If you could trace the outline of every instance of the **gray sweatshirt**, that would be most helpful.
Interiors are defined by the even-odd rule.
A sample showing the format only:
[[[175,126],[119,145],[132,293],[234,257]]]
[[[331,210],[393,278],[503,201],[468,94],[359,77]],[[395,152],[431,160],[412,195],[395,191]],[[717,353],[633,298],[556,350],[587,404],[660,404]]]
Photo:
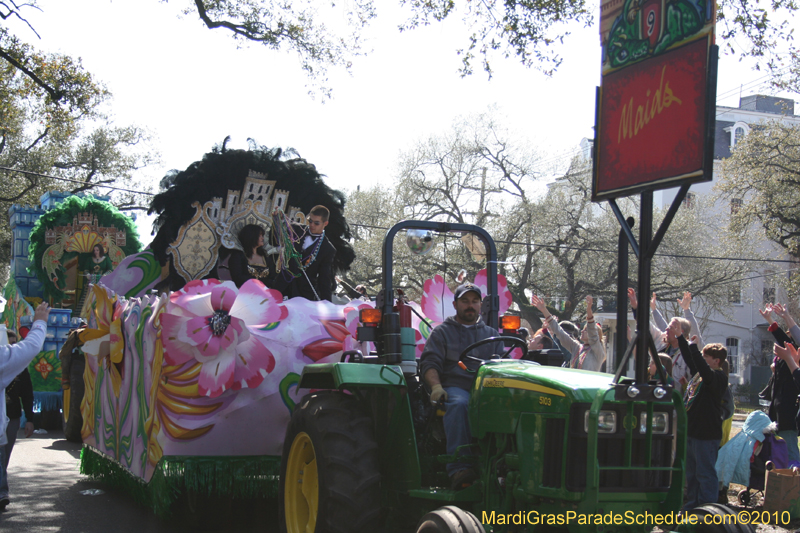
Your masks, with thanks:
[[[463,325],[456,321],[455,316],[450,316],[444,322],[433,329],[420,358],[420,375],[424,376],[427,371],[432,368],[437,370],[443,387],[458,387],[469,391],[473,383],[474,375],[462,369],[458,366],[459,357],[466,347],[480,340],[499,335],[498,331],[490,327],[480,320],[474,325],[468,326]],[[488,359],[494,354],[502,354],[505,350],[501,342],[486,344],[471,351],[466,355],[483,359]],[[465,358],[465,364],[471,369],[477,369],[479,363]]]

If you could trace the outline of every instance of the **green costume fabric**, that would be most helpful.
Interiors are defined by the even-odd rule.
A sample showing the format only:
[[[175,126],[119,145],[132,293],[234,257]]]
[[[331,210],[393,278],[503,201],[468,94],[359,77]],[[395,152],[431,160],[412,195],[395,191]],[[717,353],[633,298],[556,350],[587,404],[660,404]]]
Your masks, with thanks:
[[[104,256],[100,262],[95,262],[93,255],[87,254],[80,258],[79,263],[79,268],[90,275],[91,281],[92,283],[96,283],[102,275],[113,270],[113,265],[108,255]]]

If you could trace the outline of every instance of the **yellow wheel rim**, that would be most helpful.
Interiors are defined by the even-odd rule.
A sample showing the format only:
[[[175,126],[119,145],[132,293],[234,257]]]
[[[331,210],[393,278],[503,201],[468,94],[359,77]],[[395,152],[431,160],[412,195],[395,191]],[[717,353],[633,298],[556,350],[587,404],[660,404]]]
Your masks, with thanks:
[[[311,440],[307,433],[301,432],[295,436],[288,456],[284,488],[285,519],[288,533],[314,533],[316,524],[319,498],[318,491],[318,475],[315,451]]]

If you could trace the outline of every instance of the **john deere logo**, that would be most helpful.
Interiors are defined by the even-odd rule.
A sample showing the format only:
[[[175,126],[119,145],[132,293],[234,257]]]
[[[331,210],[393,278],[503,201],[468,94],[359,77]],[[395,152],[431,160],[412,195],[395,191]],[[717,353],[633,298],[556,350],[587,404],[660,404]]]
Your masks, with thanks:
[[[623,418],[623,425],[626,430],[630,430],[636,427],[636,417],[632,415],[628,415]]]
[[[505,387],[504,380],[496,379],[485,379],[482,386],[487,387],[501,388]]]

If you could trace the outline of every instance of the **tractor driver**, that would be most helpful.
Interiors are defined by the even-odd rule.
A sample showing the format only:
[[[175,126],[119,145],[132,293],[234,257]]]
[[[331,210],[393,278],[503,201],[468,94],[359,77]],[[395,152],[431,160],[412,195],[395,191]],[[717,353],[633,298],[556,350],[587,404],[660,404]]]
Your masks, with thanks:
[[[468,346],[480,340],[499,335],[498,331],[483,322],[480,315],[482,296],[480,289],[471,283],[465,283],[456,287],[453,305],[456,313],[432,330],[420,359],[420,373],[431,390],[431,402],[435,405],[442,399],[445,403],[444,427],[448,455],[454,455],[458,447],[470,444],[472,439],[468,418],[469,391],[473,384],[473,374],[458,366],[459,357]],[[459,490],[472,484],[478,474],[466,463],[448,463],[446,467],[454,490]],[[502,353],[503,345],[498,342],[485,345],[470,351],[469,356],[486,360],[496,353]],[[478,362],[466,359],[465,364],[473,371],[479,366]]]

